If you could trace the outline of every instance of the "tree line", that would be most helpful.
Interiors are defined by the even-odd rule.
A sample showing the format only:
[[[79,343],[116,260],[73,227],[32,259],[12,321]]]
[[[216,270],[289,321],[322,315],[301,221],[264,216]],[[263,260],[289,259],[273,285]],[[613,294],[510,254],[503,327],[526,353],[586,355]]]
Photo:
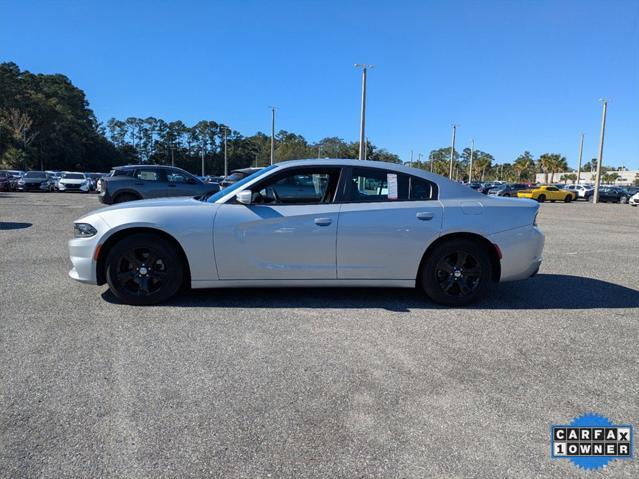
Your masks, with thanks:
[[[63,75],[34,74],[28,71],[23,71],[14,63],[0,63],[0,168],[99,171],[107,171],[113,166],[136,163],[173,164],[199,174],[203,155],[207,174],[222,174],[224,167],[224,153],[226,148],[229,170],[251,166],[264,166],[270,163],[271,137],[261,132],[246,137],[228,125],[204,119],[191,126],[179,121],[166,121],[155,117],[142,118],[110,119],[104,124],[99,123],[89,105],[84,92]],[[358,158],[358,142],[349,142],[337,137],[328,137],[316,142],[310,142],[301,135],[281,129],[275,136],[275,161],[321,157]],[[371,160],[400,163],[399,156],[368,142],[367,157]]]
[[[0,168],[99,171],[107,171],[114,166],[137,163],[174,164],[195,173],[200,173],[203,156],[206,174],[221,174],[224,170],[224,154],[226,150],[229,170],[251,166],[265,166],[270,164],[271,137],[261,132],[246,137],[228,125],[209,120],[202,120],[192,125],[153,117],[120,119],[112,118],[104,124],[98,122],[83,92],[64,75],[35,74],[22,70],[14,63],[0,63]],[[576,178],[563,155],[555,153],[544,153],[536,159],[527,150],[513,161],[499,164],[490,153],[474,149],[472,178],[476,181],[502,180],[511,181],[535,181],[535,173],[544,173],[545,183]],[[328,137],[316,142],[309,141],[301,135],[281,129],[275,136],[275,161],[309,158],[358,158],[359,144],[336,137]],[[411,166],[449,176],[451,146],[431,150],[428,158],[411,161]],[[453,179],[468,181],[471,150],[465,147],[462,151],[455,150],[453,160]],[[398,155],[367,142],[367,158],[371,160],[402,163]],[[583,165],[582,171],[596,171],[596,158]],[[604,173],[611,169],[604,167]]]

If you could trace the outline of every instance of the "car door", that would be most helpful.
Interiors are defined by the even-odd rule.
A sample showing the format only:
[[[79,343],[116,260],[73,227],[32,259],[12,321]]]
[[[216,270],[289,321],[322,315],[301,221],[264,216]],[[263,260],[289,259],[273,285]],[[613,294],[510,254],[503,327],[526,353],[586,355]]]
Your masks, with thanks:
[[[136,169],[133,180],[134,189],[141,194],[144,199],[162,197],[168,196],[166,175],[163,168],[158,168],[147,167]]]
[[[235,198],[219,206],[214,225],[214,246],[218,275],[221,280],[319,280],[336,278],[336,241],[339,206],[334,201],[341,170],[337,167],[297,167],[274,173],[252,187],[252,203],[248,205],[238,203]],[[301,185],[297,190],[292,185]]]
[[[373,279],[396,280],[415,279],[421,258],[428,245],[440,235],[443,210],[438,198],[437,185],[424,179],[384,169],[364,167],[357,167],[350,170],[346,184],[345,198],[340,211],[337,241],[337,279]]]

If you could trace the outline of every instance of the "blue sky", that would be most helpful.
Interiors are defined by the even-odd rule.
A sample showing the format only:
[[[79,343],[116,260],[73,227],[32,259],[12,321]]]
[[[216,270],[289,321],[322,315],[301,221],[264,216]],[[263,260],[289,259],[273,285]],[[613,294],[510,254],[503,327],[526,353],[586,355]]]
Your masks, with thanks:
[[[190,123],[204,118],[223,122],[247,135],[270,129],[269,105],[279,106],[277,128],[300,133],[313,142],[327,135],[357,141],[359,129],[360,74],[352,65],[358,61],[377,65],[369,74],[367,134],[371,141],[408,159],[411,150],[424,153],[450,144],[450,123],[458,123],[458,150],[475,138],[476,147],[493,154],[498,162],[511,161],[526,149],[536,156],[545,152],[563,153],[571,165],[576,165],[580,131],[586,134],[584,158],[597,156],[602,97],[610,97],[604,163],[639,168],[639,0],[400,1],[190,1],[0,1],[0,61],[14,61],[22,68],[41,73],[63,73],[84,90],[98,119],[153,116]]]

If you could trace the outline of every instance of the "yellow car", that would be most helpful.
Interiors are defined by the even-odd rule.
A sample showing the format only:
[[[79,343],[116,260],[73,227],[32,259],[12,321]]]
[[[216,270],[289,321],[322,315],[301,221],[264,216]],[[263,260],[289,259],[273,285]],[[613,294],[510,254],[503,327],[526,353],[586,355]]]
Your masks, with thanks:
[[[567,203],[576,200],[576,193],[571,191],[565,190],[549,185],[543,185],[538,187],[534,187],[530,189],[522,190],[518,191],[517,196],[520,198],[529,198],[537,200],[539,202],[552,201],[550,202],[559,201],[563,201]]]

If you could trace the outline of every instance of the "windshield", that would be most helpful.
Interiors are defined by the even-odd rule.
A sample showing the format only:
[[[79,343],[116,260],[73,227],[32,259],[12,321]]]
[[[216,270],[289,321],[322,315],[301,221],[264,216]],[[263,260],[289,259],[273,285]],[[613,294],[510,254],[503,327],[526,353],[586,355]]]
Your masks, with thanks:
[[[85,177],[83,174],[77,173],[65,173],[62,178],[67,179],[85,179]]]
[[[38,171],[29,171],[31,172],[27,172],[25,175],[26,178],[39,178],[46,177],[46,175],[44,172]]]
[[[233,184],[226,188],[222,189],[216,193],[208,197],[201,198],[202,200],[213,203],[230,193],[238,189],[255,178],[277,167],[277,165],[271,165],[263,169],[257,171],[243,179]]]

